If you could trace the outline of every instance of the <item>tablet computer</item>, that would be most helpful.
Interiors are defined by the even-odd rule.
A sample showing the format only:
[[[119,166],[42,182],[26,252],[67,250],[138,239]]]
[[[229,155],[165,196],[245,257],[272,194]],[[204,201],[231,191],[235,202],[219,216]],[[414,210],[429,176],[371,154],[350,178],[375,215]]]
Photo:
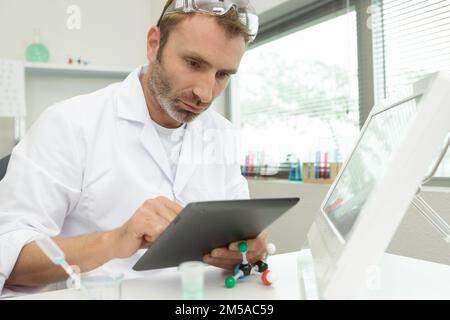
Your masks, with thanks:
[[[234,200],[230,201],[203,202],[191,203],[185,207],[175,220],[171,223],[158,239],[145,253],[132,268],[137,271],[150,270],[177,266],[186,261],[202,261],[204,255],[209,253],[216,248],[224,247],[233,242],[241,240],[254,239],[271,224],[299,202],[300,198],[285,198],[279,199]]]

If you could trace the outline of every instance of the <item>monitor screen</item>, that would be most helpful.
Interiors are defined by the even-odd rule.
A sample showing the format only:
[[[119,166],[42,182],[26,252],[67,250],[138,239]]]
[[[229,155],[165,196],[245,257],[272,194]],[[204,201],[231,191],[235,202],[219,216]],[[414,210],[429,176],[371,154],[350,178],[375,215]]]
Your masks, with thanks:
[[[405,136],[412,121],[418,110],[418,103],[420,98],[414,98],[384,110],[377,111],[368,121],[363,133],[334,187],[322,210],[337,230],[344,241],[348,238],[362,208],[376,184],[384,175],[396,148],[400,145]]]

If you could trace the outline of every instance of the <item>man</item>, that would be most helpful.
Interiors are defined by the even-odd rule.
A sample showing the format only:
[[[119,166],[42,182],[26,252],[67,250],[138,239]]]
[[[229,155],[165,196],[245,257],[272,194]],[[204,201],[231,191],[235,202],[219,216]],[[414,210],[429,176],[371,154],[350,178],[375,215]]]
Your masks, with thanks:
[[[80,267],[83,273],[118,259],[127,259],[126,268],[130,269],[140,256],[139,249],[149,248],[187,203],[207,200],[244,199],[249,197],[248,188],[237,161],[229,161],[229,151],[235,149],[230,123],[209,108],[214,99],[224,90],[231,75],[236,72],[247,45],[253,34],[247,1],[188,1],[190,8],[184,7],[185,1],[168,1],[159,23],[148,31],[147,48],[148,66],[136,70],[124,81],[88,95],[77,97],[48,108],[13,152],[7,174],[0,184],[0,291],[4,285],[15,289],[40,286],[63,280],[66,276],[61,268],[52,265],[33,241],[44,234],[52,237],[63,250],[69,263]],[[207,264],[230,270],[242,258],[234,243],[227,248],[219,248],[203,258]],[[256,239],[248,241],[250,261],[257,261],[264,255],[266,238],[262,235]],[[232,7],[219,8],[231,3]]]

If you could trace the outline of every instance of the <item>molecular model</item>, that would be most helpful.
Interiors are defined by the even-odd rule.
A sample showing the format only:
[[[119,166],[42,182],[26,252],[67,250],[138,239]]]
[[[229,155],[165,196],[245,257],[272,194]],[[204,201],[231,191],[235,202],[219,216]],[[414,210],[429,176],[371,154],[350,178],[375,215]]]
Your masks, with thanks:
[[[253,265],[250,264],[247,259],[248,246],[246,242],[241,242],[238,246],[238,250],[242,255],[244,261],[240,264],[236,265],[234,272],[234,276],[230,276],[226,278],[225,283],[226,287],[230,289],[235,287],[238,280],[242,280],[251,275],[256,275],[261,276],[261,279],[264,285],[269,286],[273,284],[276,281],[277,277],[275,273],[269,270],[267,262],[268,257],[276,252],[276,248],[274,244],[267,244],[266,251],[267,252],[266,257],[262,260],[257,262]]]

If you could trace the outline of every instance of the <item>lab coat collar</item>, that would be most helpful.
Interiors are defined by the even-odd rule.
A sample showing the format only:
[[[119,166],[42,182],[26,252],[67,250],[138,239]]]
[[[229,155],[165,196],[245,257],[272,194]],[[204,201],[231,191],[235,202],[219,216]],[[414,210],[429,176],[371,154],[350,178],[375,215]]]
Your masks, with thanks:
[[[140,140],[146,151],[150,154],[166,176],[173,184],[175,193],[181,193],[193,175],[197,167],[202,164],[203,147],[202,143],[204,130],[208,128],[209,110],[202,114],[194,121],[187,126],[185,135],[183,139],[182,150],[179,159],[175,180],[171,170],[169,159],[154,125],[149,115],[145,98],[141,84],[139,80],[139,75],[143,67],[139,67],[130,74],[122,84],[120,93],[117,100],[117,109],[118,117],[128,121],[133,121],[141,123],[144,125]]]
[[[136,69],[123,81],[121,85],[119,94],[117,98],[117,113],[118,117],[129,121],[133,121],[145,124],[150,120],[150,118],[145,98],[141,84],[139,78],[143,66]]]
[[[127,121],[138,122],[144,126],[139,139],[144,148],[152,157],[169,180],[173,183],[173,175],[170,166],[169,159],[151,119],[148,110],[143,90],[139,77],[144,65],[135,70],[122,82],[117,99],[117,115],[119,119],[123,119]]]

